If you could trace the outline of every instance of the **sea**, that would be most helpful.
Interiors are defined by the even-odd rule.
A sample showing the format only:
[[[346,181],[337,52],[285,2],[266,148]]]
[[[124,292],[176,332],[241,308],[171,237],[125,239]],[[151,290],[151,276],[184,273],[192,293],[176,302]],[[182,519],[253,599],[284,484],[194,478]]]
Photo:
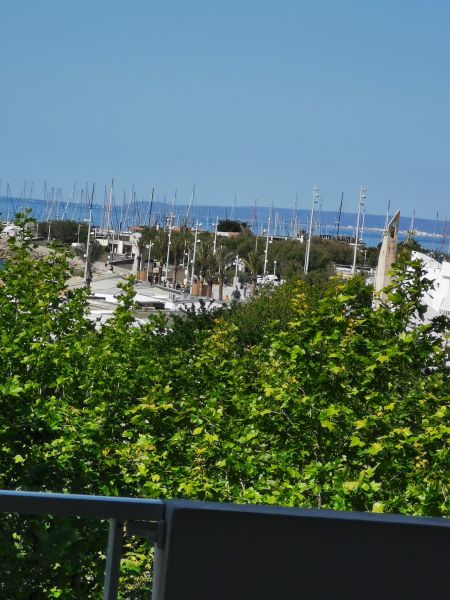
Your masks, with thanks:
[[[129,203],[109,205],[92,204],[92,222],[94,226],[124,231],[133,226],[157,225],[165,227],[172,213],[172,224],[193,227],[197,223],[200,230],[213,231],[217,220],[226,219],[235,219],[246,223],[254,233],[266,234],[269,227],[269,235],[289,237],[302,230],[309,231],[310,212],[308,209],[276,208],[249,206],[224,206],[201,204],[192,206],[135,200]],[[89,205],[85,202],[64,201],[61,197],[53,200],[27,199],[0,196],[0,221],[10,221],[15,213],[28,209],[32,217],[40,222],[68,219],[84,223],[89,217]],[[399,239],[404,240],[412,228],[414,232],[414,237],[425,249],[449,253],[449,241],[447,224],[436,220],[417,218],[412,222],[411,216],[401,216]],[[361,219],[360,236],[367,247],[375,247],[381,242],[387,215],[364,214]],[[318,210],[314,214],[313,234],[335,236],[338,231],[338,212]],[[339,226],[339,236],[354,236],[356,231],[357,214],[342,211]]]

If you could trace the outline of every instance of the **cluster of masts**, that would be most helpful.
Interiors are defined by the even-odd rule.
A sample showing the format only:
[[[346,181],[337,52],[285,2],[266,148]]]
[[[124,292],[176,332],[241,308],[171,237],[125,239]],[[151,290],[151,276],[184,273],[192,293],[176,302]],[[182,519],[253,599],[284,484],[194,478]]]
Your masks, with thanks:
[[[69,195],[65,197],[60,187],[51,187],[44,180],[43,193],[43,200],[33,199],[33,183],[25,181],[18,197],[13,195],[9,184],[6,184],[6,194],[2,195],[2,183],[0,179],[0,198],[7,201],[6,215],[1,215],[8,221],[17,212],[30,207],[37,222],[49,222],[63,220],[70,220],[79,222],[88,222],[90,210],[94,215],[95,223],[105,232],[114,231],[120,235],[136,226],[151,226],[167,227],[169,215],[172,215],[172,226],[191,227],[199,220],[204,230],[213,231],[219,220],[225,219],[246,221],[247,226],[256,234],[265,235],[269,229],[272,237],[303,238],[309,231],[309,238],[322,235],[339,238],[341,231],[342,195],[338,214],[335,225],[321,225],[321,196],[319,188],[315,187],[313,193],[313,205],[309,214],[305,214],[302,223],[296,194],[292,215],[288,218],[271,206],[270,210],[262,207],[258,208],[256,198],[247,216],[243,218],[243,209],[237,209],[237,194],[230,210],[225,208],[222,215],[211,215],[211,209],[205,210],[200,206],[194,206],[195,196],[195,184],[187,204],[177,206],[177,190],[169,203],[166,196],[161,199],[153,188],[149,200],[139,197],[133,185],[130,192],[124,191],[120,202],[117,201],[113,179],[103,190],[103,205],[94,204],[95,184],[78,187],[75,183]],[[365,213],[363,209],[359,230],[360,240],[364,230],[364,217]]]
[[[360,191],[356,229],[356,232],[354,242],[354,248],[352,270],[351,269],[352,274],[356,274],[356,264],[357,260],[358,244],[362,243],[361,233],[364,228],[364,223],[367,193],[367,189],[365,186],[361,186]],[[309,230],[307,238],[307,243],[305,255],[304,272],[308,274],[309,268],[309,263],[311,246],[311,242],[313,235],[313,231],[314,213],[320,198],[320,188],[316,185],[313,190],[313,194],[311,212],[311,216],[309,222]],[[340,222],[342,211],[343,194],[342,193],[337,223],[337,237],[339,234]]]

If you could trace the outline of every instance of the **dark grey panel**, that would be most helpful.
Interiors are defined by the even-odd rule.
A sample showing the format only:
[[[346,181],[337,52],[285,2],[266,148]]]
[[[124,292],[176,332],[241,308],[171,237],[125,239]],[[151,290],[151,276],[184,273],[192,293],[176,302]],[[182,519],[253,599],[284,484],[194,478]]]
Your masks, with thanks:
[[[438,519],[418,519],[394,516],[249,506],[240,506],[172,501],[166,504],[166,533],[164,547],[157,550],[153,600],[272,600],[279,599],[382,600],[417,599],[450,600],[450,522]]]

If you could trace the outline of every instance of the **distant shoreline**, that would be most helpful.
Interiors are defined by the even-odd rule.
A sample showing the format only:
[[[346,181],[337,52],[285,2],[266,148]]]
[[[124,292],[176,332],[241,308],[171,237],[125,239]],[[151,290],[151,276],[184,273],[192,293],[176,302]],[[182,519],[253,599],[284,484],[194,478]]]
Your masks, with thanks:
[[[168,214],[173,211],[175,215],[174,224],[193,227],[197,222],[201,230],[213,231],[217,220],[232,219],[247,223],[255,234],[264,235],[270,228],[270,235],[277,237],[295,237],[299,232],[309,230],[310,211],[307,207],[296,210],[292,208],[249,206],[226,207],[222,205],[195,204],[189,208],[184,204],[178,205],[156,201],[152,204],[147,200],[138,200],[124,204],[115,204],[108,207],[95,202],[92,207],[93,226],[125,231],[132,226],[158,225],[165,228]],[[33,217],[38,221],[71,220],[84,223],[90,214],[86,202],[63,199],[61,195],[58,200],[23,199],[0,196],[0,219],[12,218],[13,213],[27,207],[31,208]],[[415,230],[414,236],[427,250],[436,250],[445,243],[447,237],[446,224],[436,220],[416,218],[413,225],[412,220],[408,217],[401,216],[399,239],[405,239],[412,224]],[[386,215],[375,215],[366,213],[363,220],[362,237],[367,246],[376,246],[380,243],[386,220]],[[338,211],[324,211],[317,207],[314,217],[313,235],[322,234],[336,236],[338,225]],[[357,214],[342,212],[340,216],[339,230],[351,235],[355,234]],[[104,223],[109,218],[109,225]]]

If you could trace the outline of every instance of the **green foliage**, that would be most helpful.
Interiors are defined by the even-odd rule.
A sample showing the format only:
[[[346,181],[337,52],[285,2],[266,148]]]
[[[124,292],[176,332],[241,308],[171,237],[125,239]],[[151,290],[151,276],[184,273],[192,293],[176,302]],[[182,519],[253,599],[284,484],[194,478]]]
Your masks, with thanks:
[[[91,239],[89,246],[89,252],[88,261],[91,266],[96,262],[100,260],[104,257],[105,253],[105,249],[96,239]]]
[[[449,516],[449,382],[442,341],[448,330],[447,320],[441,317],[423,325],[421,297],[427,285],[419,264],[410,263],[407,270],[397,271],[387,295],[388,302],[373,308],[370,291],[358,276],[346,282],[334,280],[324,287],[300,280],[262,294],[250,303],[214,313],[192,311],[167,323],[161,315],[143,327],[134,326],[134,281],[125,282],[116,315],[106,325],[96,327],[86,318],[86,291],[66,289],[67,261],[63,251],[54,251],[50,256],[34,261],[25,241],[11,240],[12,258],[3,269],[0,290],[0,442],[0,483],[3,488],[162,498],[180,497],[213,500]],[[7,598],[99,598],[107,529],[104,523],[9,516],[2,520],[0,550],[2,569],[0,596]],[[132,541],[123,562],[122,597],[144,598],[148,594],[151,554],[146,546]]]
[[[88,226],[85,224],[80,224],[71,220],[58,220],[56,221],[38,223],[38,231],[40,236],[49,237],[49,231],[50,233],[50,238],[57,241],[67,244],[78,242],[86,243]]]
[[[104,257],[105,253],[105,248],[95,239],[91,238],[89,245],[88,255],[86,257],[86,249],[81,247],[75,248],[75,253],[81,257],[83,257],[85,261],[87,260],[88,265],[87,278],[88,284],[92,278],[92,270],[94,263],[100,260]],[[52,245],[55,246],[55,244]]]
[[[176,283],[177,277],[177,273],[179,269],[179,266],[183,259],[186,244],[186,240],[184,236],[180,234],[177,234],[172,236],[170,251],[173,268],[173,275],[172,279],[174,283]]]
[[[414,237],[410,236],[405,240],[398,243],[397,250],[397,255],[396,259],[398,264],[403,264],[411,259],[411,253],[414,251],[423,252],[427,252],[418,241],[414,239]]]
[[[285,240],[275,239],[270,241],[268,256],[268,266],[271,271],[274,267],[274,261],[276,261],[276,270],[285,280],[294,276],[299,277],[303,272],[306,244],[298,240]],[[346,242],[329,239],[313,238],[310,259],[310,271],[323,273],[326,278],[332,273],[335,264],[352,264],[353,256],[353,248]],[[225,246],[234,254],[248,260],[251,254],[263,255],[265,246],[265,238],[260,236],[257,237],[247,228],[242,234],[234,238],[221,238],[221,244]],[[371,266],[376,265],[377,257],[377,249],[366,249],[362,248],[358,260],[358,264],[364,264],[364,251],[366,251],[366,265]]]
[[[223,288],[224,284],[225,272],[228,267],[232,262],[235,256],[230,252],[226,246],[221,245],[216,249],[215,260],[215,264],[217,268],[218,276],[219,289],[218,296],[219,301],[222,301],[223,297]]]
[[[291,300],[295,283],[291,282],[282,286],[273,288],[262,288],[256,297],[249,304],[236,303],[231,310],[224,313],[223,318],[237,327],[235,334],[237,344],[242,348],[250,347],[254,345],[268,343],[275,331],[284,331],[288,326],[292,313],[292,305]]]
[[[252,294],[255,293],[258,274],[262,268],[264,263],[264,259],[263,255],[256,252],[257,251],[251,251],[247,256],[244,262],[246,267],[250,273],[251,281],[251,286]]]
[[[27,489],[67,490],[74,486],[82,465],[67,464],[64,455],[59,456],[53,452],[53,446],[63,435],[71,445],[68,433],[73,426],[73,418],[82,402],[78,388],[77,372],[83,370],[86,364],[87,354],[94,332],[92,324],[85,318],[85,294],[83,290],[65,292],[65,283],[68,276],[66,256],[59,251],[39,260],[33,260],[26,243],[27,229],[23,220],[18,223],[24,225],[24,236],[10,241],[12,256],[3,270],[0,291],[0,346],[2,350],[0,365],[0,447],[0,479],[2,488]],[[52,580],[59,590],[72,582],[75,590],[77,566],[81,564],[86,572],[94,557],[85,560],[74,548],[79,545],[79,535],[76,531],[63,537],[71,527],[54,528],[53,519],[32,519],[28,521],[14,516],[2,521],[2,584],[1,597],[27,598],[38,589],[48,591]],[[43,574],[38,586],[40,574],[37,570],[37,559],[43,557]],[[90,545],[87,539],[86,552]]]
[[[241,232],[247,228],[247,224],[238,220],[227,219],[219,220],[217,227],[217,231],[222,232]]]

